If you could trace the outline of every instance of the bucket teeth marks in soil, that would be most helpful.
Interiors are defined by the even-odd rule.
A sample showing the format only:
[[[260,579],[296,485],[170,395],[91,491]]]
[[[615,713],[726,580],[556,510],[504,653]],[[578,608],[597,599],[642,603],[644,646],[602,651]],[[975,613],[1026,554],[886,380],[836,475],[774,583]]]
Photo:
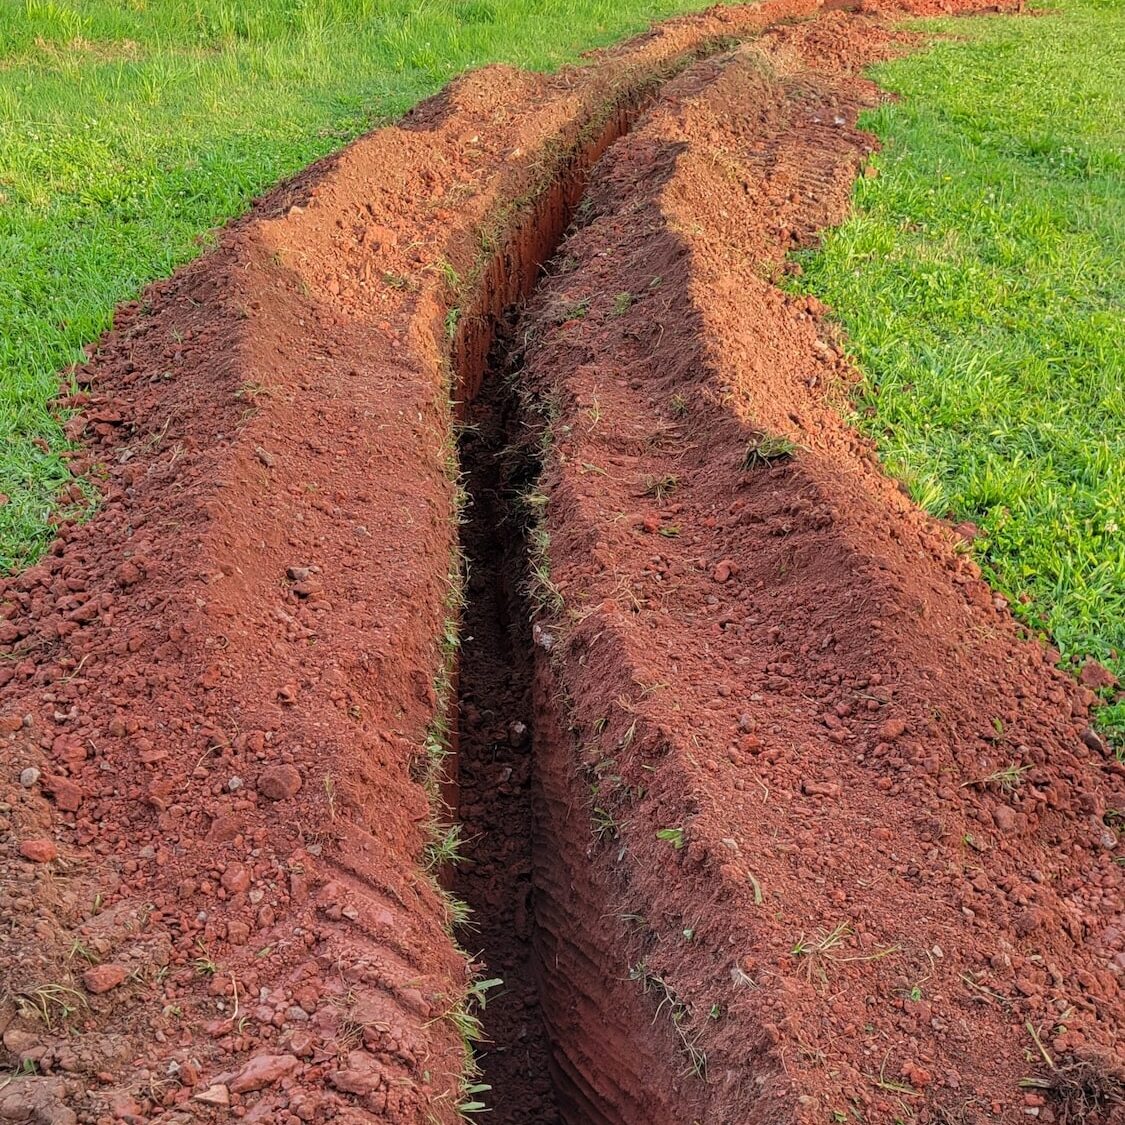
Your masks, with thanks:
[[[526,386],[552,409],[542,481],[544,559],[559,609],[537,619],[537,751],[541,844],[563,825],[572,836],[536,865],[537,943],[571,973],[543,975],[542,998],[559,1068],[610,1098],[601,1022],[573,998],[596,965],[637,981],[663,1034],[661,1074],[683,1073],[679,1116],[654,1102],[636,1119],[618,1105],[607,1119],[738,1121],[859,1114],[866,1120],[980,1111],[1015,1117],[1030,1106],[1059,1119],[1066,1095],[1041,1093],[1060,1057],[1098,1056],[1110,1093],[1093,1116],[1119,1114],[1121,992],[1110,962],[1120,954],[1121,875],[1097,811],[1115,799],[1120,769],[1081,740],[1088,719],[1078,691],[1017,630],[948,533],[913,508],[838,414],[853,376],[828,338],[816,303],[783,295],[763,279],[783,267],[785,253],[840,217],[870,144],[853,122],[874,91],[858,79],[790,70],[809,29],[777,29],[714,79],[661,104],[603,160],[590,184],[584,223],[559,250],[565,267],[544,285],[524,320]],[[593,882],[596,900],[621,904],[608,927],[556,932]],[[562,700],[565,749],[554,766],[543,714]]]

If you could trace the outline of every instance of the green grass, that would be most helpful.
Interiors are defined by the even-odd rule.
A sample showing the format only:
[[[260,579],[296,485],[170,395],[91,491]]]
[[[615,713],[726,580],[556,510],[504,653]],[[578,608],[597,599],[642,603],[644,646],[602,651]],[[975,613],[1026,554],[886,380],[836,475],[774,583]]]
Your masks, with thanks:
[[[877,178],[859,181],[854,215],[815,252],[800,257],[805,272],[798,285],[835,306],[864,375],[857,421],[878,443],[887,464],[932,514],[976,522],[984,533],[975,550],[988,578],[1011,599],[1016,616],[1076,659],[1092,654],[1125,678],[1125,144],[1121,75],[1125,72],[1125,4],[1065,0],[1049,15],[931,22],[922,26],[945,36],[926,52],[878,66],[873,77],[903,98],[867,115],[866,124],[884,141]],[[1117,739],[1125,732],[1125,703],[1104,709],[1102,725]]]
[[[554,68],[586,49],[640,30],[653,19],[702,5],[702,0],[6,0],[0,4],[0,494],[0,570],[32,559],[49,539],[46,518],[66,477],[63,434],[48,410],[58,372],[81,357],[81,348],[109,326],[113,306],[199,253],[221,223],[244,210],[254,195],[360,133],[400,113],[465,69],[496,60],[533,68]]]

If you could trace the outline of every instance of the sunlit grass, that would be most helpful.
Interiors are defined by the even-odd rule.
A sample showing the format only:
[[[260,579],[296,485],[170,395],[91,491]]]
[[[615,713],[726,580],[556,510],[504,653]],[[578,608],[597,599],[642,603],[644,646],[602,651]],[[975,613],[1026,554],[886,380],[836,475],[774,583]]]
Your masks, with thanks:
[[[855,215],[827,240],[822,251],[802,256],[802,286],[834,305],[867,380],[858,403],[858,423],[877,439],[889,469],[907,480],[916,499],[935,515],[974,521],[985,533],[975,550],[990,579],[1011,598],[1016,615],[1075,657],[1095,656],[1125,677],[1125,100],[1121,95],[1125,6],[1093,0],[1065,0],[1058,11],[1037,17],[988,17],[923,25],[948,36],[931,50],[875,68],[876,80],[903,98],[870,114],[866,123],[884,142],[877,178],[858,182]],[[1125,728],[1125,704],[1104,710],[1102,723],[1119,737]]]
[[[190,0],[8,0],[0,5],[0,494],[0,570],[34,557],[48,538],[46,519],[65,473],[63,434],[47,408],[59,372],[80,357],[80,348],[108,327],[113,306],[200,252],[210,230],[245,209],[255,194],[380,122],[397,115],[466,68],[497,60],[532,68],[554,68],[587,48],[616,40],[659,17],[704,4],[699,0]]]

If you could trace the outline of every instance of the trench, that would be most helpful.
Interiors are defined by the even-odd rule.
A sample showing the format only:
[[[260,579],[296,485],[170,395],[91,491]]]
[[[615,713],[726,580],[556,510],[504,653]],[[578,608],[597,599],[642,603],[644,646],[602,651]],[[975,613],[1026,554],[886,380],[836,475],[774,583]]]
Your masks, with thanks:
[[[453,809],[464,839],[460,859],[446,879],[471,911],[470,922],[456,934],[481,979],[503,981],[489,988],[481,1016],[484,1038],[475,1052],[492,1125],[613,1122],[626,1124],[657,1121],[640,1088],[646,1081],[639,1072],[660,1064],[644,1041],[651,1017],[632,995],[611,996],[620,983],[620,964],[609,965],[612,935],[601,948],[577,929],[595,930],[607,907],[580,867],[587,844],[586,792],[570,768],[565,723],[555,709],[547,661],[537,659],[526,592],[528,512],[521,498],[538,474],[537,447],[518,393],[518,360],[512,354],[521,312],[558,247],[584,194],[590,169],[611,144],[625,134],[654,92],[655,84],[616,107],[597,129],[589,129],[486,270],[477,291],[478,306],[462,319],[451,350],[460,405],[458,455],[466,498],[460,542],[465,574],[455,723],[457,739]],[[596,1057],[639,1059],[614,1063],[600,1073]],[[546,778],[541,764],[549,747],[552,769]],[[594,1017],[601,1032],[585,1026]]]
[[[457,935],[483,979],[503,983],[490,987],[480,1016],[485,1036],[476,1053],[490,1122],[522,1125],[681,1125],[684,1110],[700,1093],[683,1090],[683,1059],[654,1017],[653,1003],[627,976],[628,962],[615,925],[616,868],[602,869],[593,857],[588,782],[575,765],[573,747],[551,662],[534,642],[526,582],[530,514],[522,497],[538,476],[537,447],[516,390],[518,374],[500,348],[478,395],[465,409],[459,452],[469,504],[461,538],[467,576],[458,683],[458,815],[464,841],[461,861],[452,870],[452,891],[472,909],[470,924]]]
[[[535,920],[533,854],[537,834],[532,792],[537,782],[530,623],[521,587],[524,543],[515,496],[520,484],[508,451],[519,409],[501,378],[488,379],[467,411],[460,446],[462,471],[469,502],[462,540],[466,579],[459,680],[459,818],[465,843],[454,877],[454,891],[472,909],[472,926],[459,936],[464,949],[479,956],[486,978],[504,981],[491,990],[481,1016],[486,1037],[479,1054],[492,1120],[511,1124],[560,1121],[549,1061],[550,1047],[540,996],[540,973],[533,943]]]
[[[542,1125],[571,1120],[561,1109],[571,1099],[558,1089],[558,1068],[542,1000],[543,969],[536,949],[535,856],[541,818],[537,814],[537,727],[533,695],[534,661],[530,611],[525,592],[528,514],[520,499],[539,471],[531,454],[517,389],[518,369],[511,352],[521,312],[557,249],[583,195],[589,169],[612,143],[627,132],[640,106],[636,101],[615,110],[593,141],[577,148],[487,271],[482,283],[481,306],[453,343],[459,396],[458,457],[466,500],[459,539],[465,574],[457,686],[456,814],[464,841],[461,858],[450,874],[454,892],[471,910],[471,920],[457,936],[483,979],[503,981],[489,989],[480,1016],[485,1037],[476,1052],[490,1121],[498,1125]]]

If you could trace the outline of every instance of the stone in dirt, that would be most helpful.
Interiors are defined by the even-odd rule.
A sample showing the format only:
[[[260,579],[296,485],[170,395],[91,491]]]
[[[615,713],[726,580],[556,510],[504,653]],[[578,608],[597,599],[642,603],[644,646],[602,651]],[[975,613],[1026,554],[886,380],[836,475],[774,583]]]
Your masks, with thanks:
[[[232,864],[226,869],[221,879],[222,886],[234,895],[248,890],[251,884],[251,876],[247,868],[241,864]]]
[[[905,733],[907,729],[907,725],[906,721],[900,718],[890,718],[885,721],[881,728],[882,738],[893,741]]]
[[[83,793],[80,786],[66,777],[58,776],[51,776],[43,779],[42,786],[54,799],[59,809],[65,811],[76,812],[80,808],[83,798]]]
[[[367,1096],[384,1084],[385,1080],[377,1059],[364,1050],[357,1049],[349,1052],[345,1069],[332,1072],[329,1076],[329,1082],[338,1090],[361,1097]]]
[[[127,973],[124,966],[111,962],[91,967],[82,974],[82,983],[88,991],[95,994],[100,994],[110,991],[123,983],[126,978]]]
[[[21,1055],[34,1051],[40,1047],[40,1041],[38,1037],[22,1029],[13,1027],[6,1030],[2,1036],[3,1045],[14,1054]]]
[[[302,779],[298,770],[293,765],[282,764],[268,767],[259,775],[257,787],[260,793],[271,800],[278,801],[291,799],[296,796],[302,786]]]
[[[38,863],[47,863],[56,860],[59,854],[57,846],[53,841],[45,838],[35,838],[23,841],[20,845],[20,854],[25,858]]]
[[[712,574],[714,581],[721,584],[726,582],[733,576],[737,575],[739,567],[733,560],[725,559],[716,564]]]
[[[230,1092],[240,1094],[259,1090],[276,1083],[294,1074],[300,1066],[297,1056],[290,1054],[280,1055],[259,1055],[252,1059],[229,1084]]]
[[[1084,744],[1091,750],[1097,753],[1103,754],[1107,753],[1107,745],[1104,739],[1091,727],[1085,727],[1081,734],[1081,738]]]
[[[194,1095],[192,1099],[207,1105],[222,1106],[230,1106],[230,1089],[225,1085],[220,1083],[211,1085],[206,1089]]]

